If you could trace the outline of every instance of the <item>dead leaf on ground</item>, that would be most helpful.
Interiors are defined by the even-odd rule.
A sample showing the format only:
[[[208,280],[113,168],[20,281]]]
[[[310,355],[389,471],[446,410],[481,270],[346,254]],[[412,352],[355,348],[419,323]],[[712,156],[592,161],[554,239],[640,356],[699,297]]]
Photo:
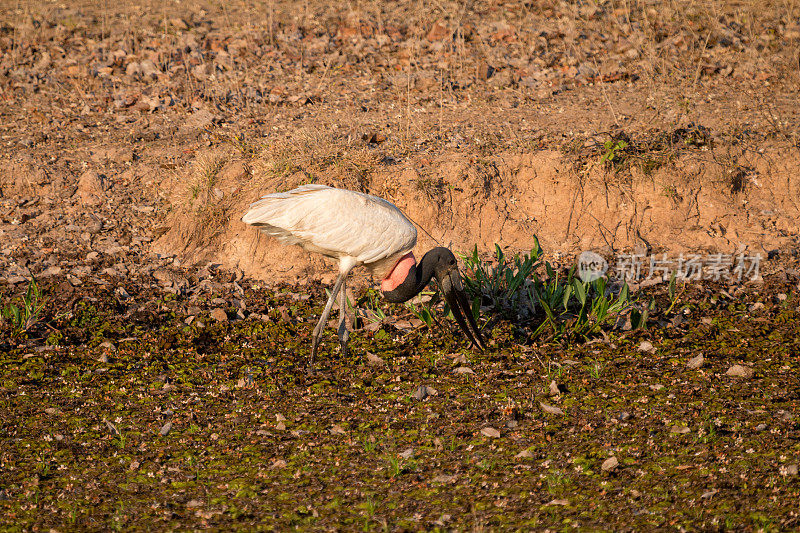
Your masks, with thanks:
[[[384,360],[378,356],[370,352],[367,352],[367,356],[368,364],[371,366],[385,366],[385,363],[386,364]]]
[[[564,415],[564,411],[561,409],[557,407],[551,406],[542,402],[539,402],[542,409],[547,413],[557,415]]]
[[[749,367],[741,365],[732,365],[728,370],[725,375],[732,377],[751,378],[754,373],[753,369]]]
[[[481,434],[482,434],[487,437],[494,438],[498,438],[500,437],[500,433],[497,429],[490,427],[486,427],[481,430]]]
[[[703,365],[704,361],[704,355],[700,354],[690,359],[687,363],[687,367],[690,369],[698,369]]]
[[[619,463],[616,457],[612,456],[604,461],[601,466],[601,469],[606,472],[615,470],[618,467]]]

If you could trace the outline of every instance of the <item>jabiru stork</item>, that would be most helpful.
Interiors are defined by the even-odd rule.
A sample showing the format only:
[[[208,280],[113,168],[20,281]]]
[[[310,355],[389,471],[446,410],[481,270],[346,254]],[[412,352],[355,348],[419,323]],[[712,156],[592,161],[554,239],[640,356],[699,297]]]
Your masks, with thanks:
[[[435,276],[458,324],[474,346],[483,350],[482,337],[467,300],[454,254],[448,248],[436,247],[427,252],[418,265],[412,251],[417,239],[417,229],[397,207],[385,199],[364,193],[310,183],[286,192],[269,194],[252,204],[241,220],[286,244],[296,244],[307,250],[338,260],[339,272],[321,316],[314,330],[310,360],[313,365],[324,328],[330,315],[334,301],[339,297],[340,314],[338,334],[342,352],[346,354],[349,335],[346,325],[346,279],[354,267],[362,265],[381,280],[381,291],[387,302],[402,303],[417,295]]]

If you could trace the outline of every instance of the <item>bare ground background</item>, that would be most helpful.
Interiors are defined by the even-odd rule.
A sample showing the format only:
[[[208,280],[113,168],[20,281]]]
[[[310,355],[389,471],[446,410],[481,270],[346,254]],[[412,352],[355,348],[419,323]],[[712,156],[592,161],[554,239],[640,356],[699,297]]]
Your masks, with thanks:
[[[7,409],[2,457],[8,467],[0,498],[24,527],[228,527],[235,523],[273,527],[509,528],[524,518],[529,527],[618,527],[796,528],[797,463],[794,328],[800,182],[800,4],[794,1],[404,2],[84,2],[6,2],[0,11],[0,274],[6,298],[17,297],[34,274],[68,318],[54,311],[27,344],[6,338],[1,346],[10,354],[3,389]],[[468,383],[414,352],[417,332],[387,356],[391,371],[359,367],[355,386],[346,365],[329,367],[332,382],[314,383],[281,374],[294,371],[314,313],[302,294],[267,294],[251,282],[331,281],[330,267],[294,248],[281,248],[239,222],[248,204],[264,194],[312,181],[383,195],[403,209],[421,227],[419,247],[450,243],[457,250],[529,250],[537,234],[550,261],[593,248],[612,260],[619,251],[761,253],[767,282],[747,297],[737,287],[698,288],[691,329],[653,332],[658,352],[628,361],[639,340],[628,339],[601,350],[545,348],[540,357],[599,361],[609,374],[570,375],[571,362],[532,371],[530,350],[497,334],[492,357],[472,361],[480,376]],[[244,442],[255,434],[236,434],[235,452],[255,462],[269,454],[272,466],[244,472],[208,465],[226,450],[224,442],[198,455],[208,479],[187,481],[141,427],[163,429],[161,412],[177,410],[176,427],[197,427],[192,445],[206,445],[229,421],[224,399],[233,401],[267,444],[251,451]],[[303,485],[306,500],[276,489],[307,474],[299,457],[290,458],[291,439],[336,439],[350,431],[349,442],[386,454],[388,464],[355,458],[383,477],[352,493],[329,467],[339,456],[317,455],[326,479]],[[691,460],[661,441],[657,452],[630,452],[623,476],[575,480],[572,453],[586,459],[579,467],[595,471],[620,441],[586,453],[583,431],[617,428],[632,447],[653,436],[648,413],[689,451],[700,453],[718,429],[714,461],[688,473],[678,469]],[[102,463],[72,463],[79,477],[105,466],[84,497],[48,470],[58,463],[43,440],[51,416],[62,417],[56,450],[98,445]],[[397,456],[419,439],[435,451],[447,497],[418,489],[425,469],[398,467]],[[401,372],[415,384],[427,379],[443,392],[406,417],[395,382]],[[124,377],[133,391],[157,381],[147,412],[124,410],[102,395]],[[609,418],[620,384],[637,380],[655,408],[627,408],[634,418]],[[569,385],[553,397],[574,417],[556,424],[539,416],[540,378]],[[500,467],[541,475],[526,494],[496,498]],[[72,387],[84,394],[100,437],[78,436]],[[474,411],[459,417],[458,406],[506,379],[520,379],[519,387],[504,385],[503,399],[485,394]],[[205,414],[175,408],[198,390],[220,395]],[[67,387],[45,414],[28,404],[45,384]],[[384,408],[395,440],[385,442],[365,421]],[[704,352],[712,368],[687,376],[677,359]],[[756,379],[741,382],[722,377],[734,361],[756,366]],[[699,407],[722,378],[717,419]],[[177,491],[171,496],[149,487],[144,464]],[[438,505],[390,508],[386,502],[410,494]],[[668,472],[673,480],[666,496],[638,475],[635,464],[653,481]],[[512,444],[497,446],[481,428],[508,422],[503,434]],[[769,450],[764,456],[731,461],[726,447]],[[342,427],[346,404],[361,400],[370,405]],[[305,426],[310,408],[286,398],[293,394],[315,405],[319,427]],[[433,416],[447,412],[456,421],[439,435]],[[339,397],[340,386],[370,389],[364,398]],[[458,350],[449,335],[430,348],[437,353]],[[575,410],[577,390],[586,403],[600,406],[590,415]],[[122,482],[130,509],[116,504],[113,488]],[[564,443],[563,455],[549,456],[548,438]],[[741,340],[740,332],[771,339],[768,346]],[[119,425],[130,424],[134,445],[126,444]],[[731,299],[724,310],[712,294],[720,289]],[[432,439],[410,432],[423,419]],[[679,496],[682,482],[691,486],[691,503]],[[72,372],[91,361],[99,373]],[[748,487],[741,476],[751,471],[759,482]],[[323,511],[314,498],[340,502]],[[39,494],[51,514],[37,515]],[[170,441],[170,453],[183,454],[182,443]],[[141,503],[158,492],[159,508]],[[214,480],[221,495],[202,493]],[[619,509],[638,509],[622,523]],[[506,413],[506,401],[528,417]],[[354,486],[365,481],[356,470],[350,473]],[[533,456],[537,466],[515,464]],[[122,423],[102,413],[116,410]],[[291,332],[269,329],[290,323]],[[515,456],[527,444],[531,456]]]
[[[794,250],[798,231],[798,26],[794,3],[775,3],[766,8],[735,2],[649,4],[579,3],[355,3],[346,8],[308,2],[105,6],[93,3],[72,7],[30,2],[6,11],[2,24],[2,142],[3,260],[5,274],[23,272],[27,247],[42,266],[46,250],[56,248],[117,258],[155,251],[190,261],[210,260],[264,279],[298,279],[308,274],[306,257],[296,251],[280,250],[239,223],[242,210],[259,195],[313,180],[387,196],[422,226],[421,248],[435,240],[463,249],[476,244],[484,251],[496,242],[514,249],[529,249],[536,233],[550,252],[574,253],[590,247],[606,254],[644,246],[671,251],[769,252]],[[600,159],[622,141],[628,144],[610,165]]]

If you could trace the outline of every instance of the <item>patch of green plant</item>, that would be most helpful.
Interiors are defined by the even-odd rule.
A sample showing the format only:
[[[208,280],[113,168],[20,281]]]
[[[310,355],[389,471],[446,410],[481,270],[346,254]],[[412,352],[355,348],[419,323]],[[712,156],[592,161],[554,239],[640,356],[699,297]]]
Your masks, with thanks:
[[[57,330],[52,332],[48,336],[46,340],[46,345],[51,346],[59,346],[63,342],[64,336],[62,332]]]
[[[414,469],[415,463],[413,460],[405,459],[399,455],[390,453],[386,455],[387,468],[387,472],[390,478],[394,479],[401,475]]]
[[[11,336],[16,337],[25,333],[34,325],[39,322],[42,310],[44,309],[46,303],[34,277],[32,277],[29,283],[26,291],[19,306],[12,302],[3,307],[2,312],[2,318],[11,326]]]
[[[625,282],[619,292],[615,294],[608,288],[606,277],[591,281],[584,281],[574,275],[576,268],[571,268],[563,282],[550,265],[546,264],[548,276],[546,281],[537,280],[531,287],[537,300],[545,313],[545,320],[534,333],[535,338],[549,329],[554,339],[580,337],[588,337],[598,332],[602,326],[614,322],[625,313],[630,313],[632,329],[645,328],[649,312],[649,306],[640,310],[636,306],[636,300],[630,296],[628,285]]]
[[[518,323],[539,321],[539,325],[534,329],[531,338],[536,338],[550,332],[549,339],[587,338],[598,332],[604,325],[615,324],[620,316],[629,315],[633,329],[645,327],[651,306],[640,306],[631,296],[626,282],[617,293],[612,291],[606,278],[585,282],[575,275],[577,267],[570,269],[565,276],[555,270],[549,262],[543,262],[544,272],[541,279],[535,270],[542,265],[540,258],[542,251],[538,239],[534,235],[535,245],[530,254],[517,254],[508,258],[496,244],[494,256],[490,264],[479,257],[476,246],[471,255],[463,257],[465,265],[464,286],[468,295],[472,300],[473,313],[477,320],[480,307],[489,307],[492,311]]]
[[[405,303],[404,307],[412,313],[417,318],[425,324],[430,329],[434,320],[433,315],[431,312],[431,306],[432,298],[421,304],[417,304],[410,301]],[[421,291],[418,296],[430,297],[436,294],[432,291]]]
[[[605,142],[603,146],[604,151],[600,158],[600,162],[615,167],[622,165],[625,161],[627,155],[626,150],[630,145],[630,143],[624,140],[611,139]]]
[[[370,323],[383,322],[386,318],[386,314],[383,310],[379,291],[370,287],[358,301],[357,306],[363,309],[367,312],[367,319]],[[327,296],[330,297],[330,291],[326,289]],[[350,305],[349,300],[348,301],[348,305]]]
[[[516,254],[509,259],[496,243],[492,264],[482,261],[478,254],[477,245],[470,256],[462,256],[465,268],[464,285],[465,290],[472,298],[472,309],[476,319],[481,306],[487,305],[510,318],[528,318],[534,315],[536,302],[530,298],[530,294],[525,290],[530,281],[535,269],[539,264],[539,258],[542,252],[538,239],[534,236],[535,245],[529,254]]]
[[[683,286],[679,292],[677,292],[676,284],[677,276],[677,271],[673,271],[668,285],[668,297],[670,301],[670,305],[666,311],[665,310],[665,315],[669,315],[669,314],[678,302],[680,298],[686,291],[686,283],[684,282]]]

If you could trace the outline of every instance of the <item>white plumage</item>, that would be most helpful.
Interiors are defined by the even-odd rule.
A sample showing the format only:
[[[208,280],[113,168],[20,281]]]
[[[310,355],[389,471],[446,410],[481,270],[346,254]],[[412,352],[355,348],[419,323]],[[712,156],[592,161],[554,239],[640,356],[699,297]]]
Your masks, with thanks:
[[[338,334],[342,352],[346,355],[349,332],[346,326],[346,280],[353,267],[364,265],[382,280],[381,289],[386,300],[398,303],[407,301],[422,290],[435,277],[442,289],[443,295],[460,327],[478,349],[483,349],[480,330],[476,322],[462,285],[456,257],[448,248],[437,247],[427,252],[418,265],[410,252],[416,243],[417,233],[415,227],[395,205],[381,198],[358,192],[319,185],[305,185],[284,193],[269,194],[252,204],[242,220],[287,244],[298,244],[308,251],[318,253],[339,260],[339,274],[313,333],[310,362],[313,363],[323,331],[337,297],[340,309]]]
[[[363,265],[379,278],[384,278],[402,256],[409,252],[416,244],[417,232],[414,226],[395,205],[381,198],[359,192],[312,184],[302,186],[287,192],[270,194],[253,203],[242,219],[246,223],[257,227],[263,232],[287,244],[297,244],[308,251],[319,253],[340,261],[340,272],[347,272],[357,265]]]

